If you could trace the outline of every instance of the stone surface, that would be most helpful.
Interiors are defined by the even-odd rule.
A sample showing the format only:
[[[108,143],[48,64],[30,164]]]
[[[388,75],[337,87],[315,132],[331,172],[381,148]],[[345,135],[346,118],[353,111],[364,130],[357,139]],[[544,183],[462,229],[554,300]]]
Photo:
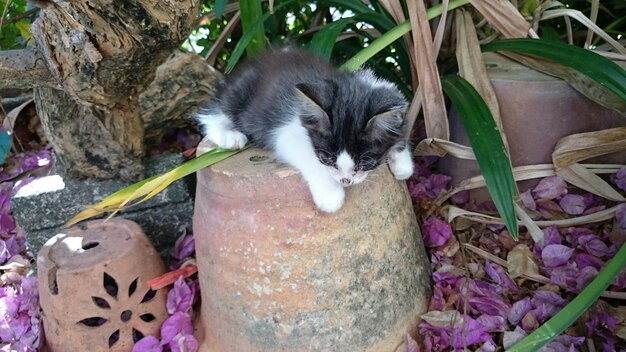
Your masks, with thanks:
[[[151,291],[147,281],[164,273],[165,267],[158,254],[137,223],[122,219],[113,219],[106,222],[99,220],[83,223],[68,229],[49,240],[37,256],[38,278],[47,352],[85,351],[87,345],[89,351],[130,351],[135,342],[143,335],[159,336],[161,323],[168,317],[165,305],[167,289]]]
[[[401,343],[405,332],[414,328],[419,314],[426,310],[430,296],[430,268],[405,184],[394,179],[386,165],[371,173],[364,183],[347,189],[346,200],[342,209],[334,214],[322,213],[315,208],[309,191],[298,173],[274,160],[268,153],[255,149],[250,149],[198,173],[198,181],[194,220],[194,231],[202,297],[202,314],[205,336],[200,351],[374,351],[378,352],[395,351]]]
[[[63,179],[64,185],[62,189],[49,192],[44,191],[38,194],[23,196],[18,195],[12,199],[13,214],[19,224],[27,233],[32,252],[38,251],[47,240],[61,231],[61,226],[68,220],[82,210],[85,206],[97,203],[105,197],[131,184],[132,183],[119,180],[82,180],[68,179],[60,175]],[[120,216],[136,221],[148,235],[162,256],[165,256],[184,229],[191,227],[191,217],[193,210],[193,203],[186,180],[179,180],[170,186],[150,200],[120,213]],[[147,176],[161,174],[174,168],[183,162],[183,157],[178,154],[171,154],[145,160]]]
[[[487,71],[499,102],[502,121],[509,145],[512,163],[515,166],[547,163],[551,163],[551,155],[558,140],[563,137],[572,134],[626,126],[626,119],[617,112],[603,107],[587,98],[575,90],[567,83],[557,78],[538,72],[495,53],[485,53],[484,57]],[[478,166],[474,161],[462,160],[451,157],[444,157],[440,163],[440,171],[453,176],[453,183],[479,174]],[[451,140],[469,146],[469,142],[455,111],[451,111],[450,120]],[[626,153],[616,153],[592,160],[596,162],[613,163],[622,163],[626,158]]]

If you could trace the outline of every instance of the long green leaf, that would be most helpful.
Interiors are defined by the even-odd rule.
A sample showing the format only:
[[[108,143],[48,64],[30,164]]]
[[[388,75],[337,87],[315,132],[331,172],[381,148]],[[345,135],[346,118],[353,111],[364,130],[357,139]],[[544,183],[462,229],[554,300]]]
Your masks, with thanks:
[[[246,47],[246,53],[250,56],[256,55],[262,52],[265,47],[265,35],[263,22],[257,23],[257,19],[263,16],[260,0],[240,0],[239,2],[241,14],[241,22],[244,33],[253,32],[252,37],[249,43]]]
[[[337,38],[342,32],[348,24],[354,21],[354,18],[344,18],[326,25],[319,31],[315,34],[307,46],[309,50],[317,53],[321,56],[328,60],[330,60],[331,55],[336,42]]]
[[[253,39],[258,28],[262,28],[265,21],[271,16],[271,12],[267,12],[258,18],[257,18],[249,29],[245,31],[243,35],[239,40],[233,51],[226,67],[225,72],[227,73],[231,72],[241,58],[241,57],[248,46]],[[278,5],[274,6],[274,12],[278,12],[282,8],[288,5],[297,1],[298,0],[288,0]]]
[[[506,39],[487,44],[482,46],[482,51],[509,51],[519,53],[528,54],[555,61],[558,63],[571,68],[587,76],[601,85],[605,87],[622,100],[626,101],[626,71],[622,68],[610,60],[589,50],[557,42],[538,39]]]
[[[514,201],[518,192],[513,176],[511,163],[499,131],[488,107],[480,95],[467,80],[455,75],[442,76],[441,81],[443,89],[459,112],[460,119],[467,134],[489,192],[509,232],[514,239],[518,239],[518,222],[515,214]]]
[[[624,243],[610,262],[606,265],[595,279],[574,299],[560,311],[536,330],[507,350],[509,352],[533,352],[539,350],[559,335],[572,324],[597,300],[600,295],[615,279],[622,271],[626,265],[626,243]]]
[[[215,2],[214,11],[216,18],[221,19],[222,17],[227,4],[228,4],[228,0],[216,0]]]
[[[116,192],[94,205],[89,206],[83,211],[71,218],[64,226],[67,227],[92,217],[100,215],[107,212],[117,212],[146,201],[164,189],[172,183],[177,180],[234,155],[250,147],[251,143],[249,145],[239,150],[226,150],[219,148],[214,148],[203,154],[194,158],[163,174],[153,176],[149,178],[138,182]]]
[[[411,30],[411,26],[409,21],[405,21],[386,32],[352,58],[342,65],[342,69],[352,70],[352,71],[356,70],[364,64],[368,60],[376,54],[400,38]],[[441,4],[428,8],[427,13],[428,19],[432,19],[442,14],[443,8]],[[451,0],[449,3],[448,11],[452,10],[469,3],[469,0]]]

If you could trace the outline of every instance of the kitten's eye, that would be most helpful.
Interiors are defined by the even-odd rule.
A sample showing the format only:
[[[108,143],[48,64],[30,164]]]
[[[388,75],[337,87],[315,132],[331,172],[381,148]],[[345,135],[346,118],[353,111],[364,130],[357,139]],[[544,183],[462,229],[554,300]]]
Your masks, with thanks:
[[[357,170],[362,171],[370,171],[376,168],[378,164],[378,162],[374,159],[366,159],[360,161],[357,167]]]
[[[327,166],[333,166],[335,162],[334,158],[328,154],[323,152],[319,152],[318,151],[317,156],[321,163]]]

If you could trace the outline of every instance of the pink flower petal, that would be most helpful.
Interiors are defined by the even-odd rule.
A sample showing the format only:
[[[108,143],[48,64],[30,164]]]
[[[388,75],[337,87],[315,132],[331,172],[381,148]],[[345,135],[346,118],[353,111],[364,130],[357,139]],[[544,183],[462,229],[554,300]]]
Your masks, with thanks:
[[[564,181],[561,177],[557,176],[553,176],[542,179],[538,184],[533,190],[537,198],[546,199],[554,199],[561,196],[567,194],[567,190],[566,185]]]
[[[194,293],[191,289],[186,283],[183,277],[181,275],[174,284],[173,288],[169,291],[166,304],[167,310],[169,314],[173,314],[176,312],[188,312],[191,308],[193,301],[194,297]]]
[[[132,352],[162,352],[162,347],[159,340],[153,336],[146,336],[138,341],[133,347]]]
[[[570,258],[574,252],[574,249],[563,245],[556,244],[552,244],[545,247],[542,251],[541,255],[543,262],[546,267],[556,267],[565,264]]]
[[[573,215],[578,215],[582,214],[585,210],[585,201],[584,197],[579,195],[567,194],[560,200],[559,204],[562,209],[568,214]]]
[[[424,239],[424,243],[426,247],[436,247],[445,244],[452,235],[452,229],[450,225],[446,222],[436,217],[430,217],[423,221],[422,228],[422,234]]]

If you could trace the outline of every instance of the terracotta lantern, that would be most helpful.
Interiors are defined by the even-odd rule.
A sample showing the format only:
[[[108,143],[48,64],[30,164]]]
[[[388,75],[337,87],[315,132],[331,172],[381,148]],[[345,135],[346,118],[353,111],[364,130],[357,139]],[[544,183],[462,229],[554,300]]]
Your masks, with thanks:
[[[194,232],[202,300],[201,310],[204,336],[200,351],[224,352],[239,351],[396,351],[407,331],[413,331],[418,316],[426,310],[430,296],[430,269],[405,183],[396,181],[386,165],[382,165],[361,184],[348,188],[343,208],[335,214],[323,213],[316,209],[308,189],[298,172],[279,163],[269,153],[256,149],[249,149],[198,173],[198,181],[194,218]]]
[[[138,225],[131,221],[119,218],[107,221],[97,220],[78,225],[50,239],[40,251],[37,259],[40,296],[47,350],[51,352],[84,351],[130,351],[135,343],[145,335],[158,336],[162,322],[167,318],[165,303],[167,292],[163,290],[153,291],[147,286],[147,281],[164,273],[165,268],[158,254]]]

